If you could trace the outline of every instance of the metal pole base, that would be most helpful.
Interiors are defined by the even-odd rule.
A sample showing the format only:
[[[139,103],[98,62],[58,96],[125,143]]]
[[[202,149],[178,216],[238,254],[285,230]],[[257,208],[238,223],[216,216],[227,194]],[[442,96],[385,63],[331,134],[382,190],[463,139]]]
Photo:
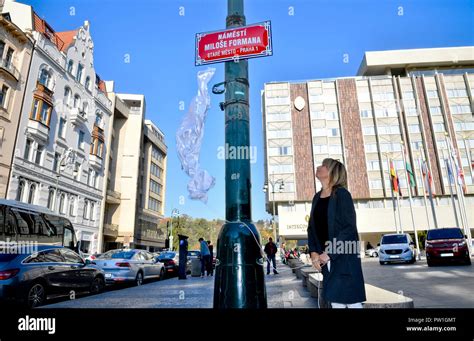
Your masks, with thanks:
[[[224,224],[219,235],[217,245],[217,257],[214,296],[214,308],[223,309],[229,308],[246,309],[262,309],[267,308],[266,290],[264,278],[264,262],[260,245],[260,237],[255,226],[248,222],[235,222]]]

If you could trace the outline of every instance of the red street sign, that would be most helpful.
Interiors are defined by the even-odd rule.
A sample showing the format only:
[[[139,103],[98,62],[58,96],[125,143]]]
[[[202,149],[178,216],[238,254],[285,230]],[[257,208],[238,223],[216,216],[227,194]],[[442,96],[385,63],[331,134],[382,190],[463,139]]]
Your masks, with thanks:
[[[196,53],[195,66],[228,61],[234,60],[268,56],[272,55],[271,30],[271,25],[269,20],[264,22],[225,30],[210,32],[196,34]]]

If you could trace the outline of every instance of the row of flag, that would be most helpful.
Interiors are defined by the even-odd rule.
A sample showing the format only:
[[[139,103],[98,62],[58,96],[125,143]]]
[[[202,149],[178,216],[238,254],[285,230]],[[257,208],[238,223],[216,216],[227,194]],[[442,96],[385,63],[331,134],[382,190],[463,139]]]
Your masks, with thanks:
[[[464,172],[456,157],[454,150],[451,145],[451,152],[449,159],[445,159],[447,168],[448,178],[451,185],[455,183],[454,173],[451,166],[452,162],[456,170],[457,183],[462,186],[463,191],[465,194],[467,190],[464,179]],[[434,195],[435,193],[432,176],[426,161],[424,159],[421,164],[421,168],[424,184],[426,194],[430,195]],[[399,177],[393,163],[393,160],[390,159],[389,164],[390,170],[389,170],[392,189],[398,196],[403,196],[401,190]],[[408,176],[410,188],[415,188],[416,186],[415,178],[413,170],[409,162],[406,160],[405,169]]]

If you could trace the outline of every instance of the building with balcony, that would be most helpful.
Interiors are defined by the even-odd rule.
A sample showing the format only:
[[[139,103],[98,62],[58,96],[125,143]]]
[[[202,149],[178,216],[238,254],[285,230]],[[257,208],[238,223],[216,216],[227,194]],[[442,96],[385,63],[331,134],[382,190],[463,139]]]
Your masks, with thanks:
[[[426,160],[433,179],[434,203],[439,227],[457,226],[456,219],[451,201],[447,169],[444,159],[448,157],[449,140],[463,169],[468,232],[474,228],[474,191],[472,161],[474,142],[474,47],[444,48],[366,52],[356,77],[311,80],[299,82],[267,82],[262,93],[266,183],[283,179],[284,189],[273,194],[279,220],[279,235],[287,239],[307,239],[306,231],[313,197],[321,185],[315,177],[316,168],[327,157],[341,160],[346,166],[348,173],[348,186],[354,199],[357,215],[358,229],[362,239],[376,245],[382,233],[396,232],[397,223],[403,231],[414,233],[409,206],[407,177],[402,151],[406,150],[406,159],[411,166],[415,182],[411,189],[416,228],[420,231],[435,227],[431,210],[424,196],[420,160]],[[400,215],[394,215],[389,172],[389,158],[393,162],[401,184]],[[267,212],[272,213],[273,195],[269,190],[266,198]],[[458,216],[460,211],[459,202],[456,197],[456,207]]]
[[[0,16],[0,128],[0,198],[6,198],[8,184],[8,180],[10,176],[12,160],[14,153],[16,139],[22,103],[25,91],[25,81],[29,71],[33,45],[32,39],[11,21],[9,13],[5,13]]]
[[[167,148],[164,141],[164,134],[150,121],[144,119],[146,110],[146,103],[143,95],[120,94],[114,93],[114,82],[107,82],[108,95],[114,105],[112,136],[110,140],[107,175],[106,200],[103,216],[103,250],[107,250],[126,246],[147,249],[152,251],[162,249],[165,244],[165,232],[158,228],[159,220],[163,218],[165,197],[166,161]]]
[[[2,11],[9,14],[12,22],[29,35],[35,43],[32,54],[30,70],[23,80],[25,84],[25,93],[22,100],[12,162],[12,169],[8,184],[7,198],[26,202],[47,207],[67,217],[73,223],[82,247],[82,252],[89,254],[97,251],[101,212],[105,198],[102,190],[105,180],[107,138],[111,136],[111,119],[113,107],[105,92],[105,83],[98,77],[94,68],[94,45],[90,32],[90,25],[87,21],[79,28],[64,32],[55,32],[52,26],[38,15],[31,6],[8,0],[4,4]]]

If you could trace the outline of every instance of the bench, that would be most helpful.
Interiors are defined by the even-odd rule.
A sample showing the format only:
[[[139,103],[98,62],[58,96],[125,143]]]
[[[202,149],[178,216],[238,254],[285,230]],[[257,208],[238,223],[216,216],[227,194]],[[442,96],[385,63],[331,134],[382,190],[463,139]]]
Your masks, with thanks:
[[[303,287],[307,287],[308,285],[308,279],[310,274],[313,274],[318,273],[320,272],[311,266],[306,266],[300,269],[302,270],[300,270],[302,282]]]
[[[365,309],[384,308],[414,308],[414,304],[413,299],[366,283],[365,286],[367,300],[363,304]],[[323,277],[321,273],[308,273],[307,287],[312,297],[317,299],[320,292],[322,292],[323,286]],[[326,301],[325,303],[321,296],[320,303],[321,308],[328,307]],[[319,292],[318,289],[318,284],[319,286]]]
[[[302,270],[306,268],[310,267],[312,266],[308,265],[303,264],[301,265],[297,268],[295,268],[295,272],[297,280],[298,279],[302,279]]]

